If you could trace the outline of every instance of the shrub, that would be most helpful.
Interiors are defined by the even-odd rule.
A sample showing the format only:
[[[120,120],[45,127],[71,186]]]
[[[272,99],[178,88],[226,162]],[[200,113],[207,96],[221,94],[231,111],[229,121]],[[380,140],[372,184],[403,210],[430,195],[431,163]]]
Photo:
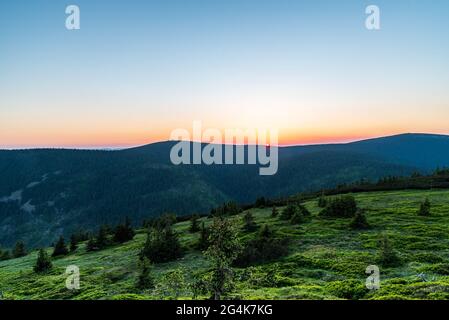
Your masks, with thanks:
[[[209,283],[209,290],[215,300],[219,300],[224,295],[231,291],[233,287],[233,279],[234,277],[231,265],[240,253],[241,249],[241,244],[237,236],[237,231],[233,223],[226,219],[215,218],[211,227],[209,239],[210,243],[209,247],[205,253],[205,255],[211,263],[211,277]]]
[[[324,208],[326,207],[328,202],[325,196],[323,195],[322,195],[318,198],[317,205],[320,208]]]
[[[243,228],[245,231],[250,232],[255,231],[258,227],[251,212],[249,210],[243,217],[243,221],[244,225]]]
[[[193,215],[191,219],[191,224],[189,230],[190,233],[195,233],[199,231],[200,231],[199,223],[198,222],[199,216],[197,215]]]
[[[135,233],[131,225],[131,222],[127,216],[124,224],[120,224],[115,228],[114,235],[114,241],[120,243],[124,243],[133,239],[135,235]]]
[[[197,245],[196,244],[197,249],[201,250],[202,251],[206,250],[209,246],[209,229],[205,227],[205,223],[203,221],[202,223],[200,232],[200,236]]]
[[[0,248],[0,261],[3,261],[11,259],[11,256],[10,251],[6,250],[1,250]]]
[[[349,226],[350,226],[351,229],[367,229],[370,227],[365,215],[363,211],[361,210],[357,210],[357,212],[354,217]]]
[[[25,250],[25,245],[23,241],[17,241],[13,250],[13,257],[16,258],[22,257],[27,255],[26,248]]]
[[[272,230],[266,225],[264,225],[259,232],[256,238],[248,241],[244,246],[243,250],[237,257],[234,263],[236,266],[243,267],[249,266],[255,264],[272,261],[280,257],[285,256],[288,252],[288,238],[278,238]]]
[[[254,206],[257,208],[263,208],[267,205],[267,201],[266,201],[265,197],[260,197],[256,199]]]
[[[52,257],[54,257],[68,254],[68,250],[65,244],[64,238],[65,237],[61,236],[60,237],[55,245],[54,250],[52,254]]]
[[[86,249],[88,252],[93,251],[99,250],[99,248],[97,246],[95,238],[92,236],[91,235],[86,245]]]
[[[320,212],[320,216],[329,217],[344,217],[342,218],[354,217],[357,211],[357,204],[353,196],[343,196],[341,197],[335,198],[329,201],[326,207]]]
[[[95,240],[96,247],[99,249],[103,249],[109,244],[108,235],[109,227],[104,225],[102,226],[101,226],[98,232],[97,236]]]
[[[330,282],[327,286],[328,291],[337,297],[342,299],[357,300],[362,299],[369,292],[365,285],[363,281],[359,281],[352,279],[340,281]]]
[[[298,208],[296,204],[292,203],[289,203],[284,209],[281,213],[280,218],[280,219],[285,220],[290,220],[297,211],[298,213]]]
[[[431,206],[430,202],[428,198],[426,198],[425,201],[420,204],[420,207],[418,213],[419,216],[430,216],[431,214]]]
[[[273,218],[277,217],[279,213],[275,205],[274,207],[273,205],[271,215]]]
[[[155,282],[154,284],[154,279],[151,273],[151,269],[152,267],[150,262],[147,258],[143,257],[145,258],[141,259],[140,266],[140,271],[137,282],[136,286],[140,289],[149,289],[154,288]]]
[[[178,236],[176,232],[175,233],[170,225],[165,228],[160,230],[156,229],[153,229],[148,232],[147,239],[141,253],[142,258],[146,257],[151,261],[155,263],[160,263],[175,260],[182,256],[182,251]]]
[[[295,212],[290,220],[291,224],[299,224],[304,222],[305,218],[300,212]]]
[[[70,240],[70,252],[75,252],[78,247],[78,240],[75,234],[72,234]]]
[[[44,249],[40,249],[38,255],[38,259],[37,257],[36,263],[33,269],[37,273],[43,273],[48,271],[52,268],[52,264],[50,258],[47,253]]]
[[[378,258],[379,263],[384,266],[394,266],[399,264],[400,260],[396,253],[393,249],[387,236],[383,235],[379,241]]]

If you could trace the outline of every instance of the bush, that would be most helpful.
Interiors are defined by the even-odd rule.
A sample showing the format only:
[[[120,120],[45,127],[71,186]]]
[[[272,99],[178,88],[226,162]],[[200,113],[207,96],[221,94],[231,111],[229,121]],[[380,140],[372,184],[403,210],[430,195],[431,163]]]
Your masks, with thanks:
[[[288,252],[288,238],[278,238],[272,230],[266,225],[264,225],[259,232],[256,238],[248,241],[245,245],[243,251],[238,256],[234,263],[236,266],[243,267],[249,266],[255,264],[272,261],[280,257],[285,256]]]
[[[118,243],[124,243],[133,239],[135,235],[135,233],[131,225],[131,223],[128,217],[127,217],[124,224],[120,224],[115,228],[114,235],[114,241]]]
[[[243,217],[243,222],[244,224],[243,229],[247,232],[252,232],[256,230],[257,230],[258,227],[251,212],[249,210]]]
[[[0,261],[3,261],[11,259],[11,256],[10,251],[6,250],[1,250],[0,248]]]
[[[148,232],[147,239],[141,253],[142,258],[147,258],[151,261],[155,263],[160,263],[175,260],[182,256],[182,251],[180,243],[178,237],[177,233],[173,231],[171,226],[167,226],[166,228],[160,230],[156,229],[153,229]]]
[[[393,249],[387,236],[383,235],[379,241],[378,258],[379,263],[383,266],[395,266],[399,264],[400,263],[400,259],[398,257],[396,253]]]
[[[205,222],[202,222],[200,233],[200,235],[196,248],[202,251],[206,250],[209,246],[209,229],[205,227]]]
[[[50,258],[47,253],[44,249],[40,249],[39,251],[37,260],[35,265],[34,268],[33,268],[36,273],[43,273],[48,271],[52,268],[52,264]]]
[[[431,206],[430,202],[428,198],[426,198],[425,201],[420,204],[420,207],[418,213],[419,216],[430,216],[431,214]]]
[[[273,205],[271,215],[273,218],[277,217],[279,213],[275,205],[274,207]]]
[[[153,277],[151,273],[151,269],[152,267],[150,262],[147,258],[143,257],[145,258],[141,259],[140,266],[140,271],[137,282],[136,286],[140,289],[149,289],[154,288],[155,283]]]
[[[198,222],[199,216],[197,215],[193,215],[191,219],[191,224],[189,230],[190,233],[195,233],[199,231],[200,231],[199,223]]]
[[[14,249],[13,250],[13,257],[16,258],[22,257],[27,255],[26,248],[25,250],[25,245],[23,241],[18,241],[15,245]]]
[[[298,208],[296,204],[293,203],[289,203],[284,209],[281,213],[280,218],[280,219],[285,220],[290,220],[297,211],[298,213]]]
[[[78,239],[76,235],[74,234],[72,234],[70,240],[70,252],[75,252],[78,247]]]
[[[318,198],[317,205],[320,208],[324,208],[326,207],[328,202],[325,196],[323,195],[322,195]]]
[[[64,237],[62,236],[61,235],[55,246],[52,255],[52,257],[67,255],[69,251],[68,250],[65,244]]]
[[[354,217],[357,211],[357,204],[353,196],[344,196],[336,198],[330,200],[325,208],[320,212],[320,216],[329,217],[341,217],[343,218]]]
[[[357,230],[358,229],[367,229],[370,227],[365,215],[363,211],[362,210],[358,210],[356,214],[350,224],[350,228],[353,229]]]
[[[338,281],[332,282],[326,286],[329,292],[337,297],[342,299],[357,300],[362,299],[369,292],[365,285],[363,281],[359,281],[352,279],[348,280]]]
[[[303,223],[305,221],[305,217],[300,213],[299,212],[295,212],[290,220],[291,224],[293,224],[294,225]]]

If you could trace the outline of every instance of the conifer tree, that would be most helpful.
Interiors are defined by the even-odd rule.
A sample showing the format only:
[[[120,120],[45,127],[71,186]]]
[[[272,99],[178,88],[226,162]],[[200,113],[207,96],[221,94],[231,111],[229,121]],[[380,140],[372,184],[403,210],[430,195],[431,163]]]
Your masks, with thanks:
[[[365,229],[369,228],[369,224],[363,211],[363,210],[358,209],[356,213],[350,224],[350,228],[353,229]]]
[[[243,217],[243,222],[244,224],[243,229],[248,232],[251,232],[257,229],[258,227],[251,212],[249,210]]]
[[[202,251],[206,250],[208,248],[209,244],[209,232],[208,228],[206,228],[204,220],[201,225],[200,234],[200,236],[198,241],[197,248]]]
[[[34,267],[34,271],[37,273],[43,273],[48,271],[52,268],[52,264],[50,258],[47,253],[44,249],[40,249],[38,253],[38,259],[37,257],[36,263]]]
[[[25,245],[23,241],[17,241],[13,250],[13,257],[16,258],[22,257],[27,255],[26,248],[25,250]]]
[[[233,288],[233,272],[231,268],[231,265],[241,251],[241,244],[238,238],[236,229],[232,223],[227,219],[223,219],[215,218],[210,231],[210,245],[205,254],[212,264],[212,274],[209,286],[214,300],[219,300]]]
[[[189,230],[191,233],[195,233],[199,231],[200,231],[199,222],[198,223],[199,216],[197,215],[193,215],[191,219],[191,224]]]
[[[68,254],[68,250],[65,244],[64,238],[65,237],[61,236],[60,237],[55,245],[54,250],[52,254],[52,257],[54,257]]]
[[[273,205],[271,215],[273,218],[277,217],[279,213],[275,205],[274,207]]]
[[[150,262],[148,258],[144,257],[143,257],[140,262],[140,272],[138,277],[137,286],[140,289],[149,289],[154,288],[155,283],[151,272],[152,267]]]
[[[72,234],[70,240],[70,252],[75,252],[78,247],[78,240],[76,235],[74,234]]]
[[[420,204],[420,208],[418,212],[418,215],[421,216],[430,216],[431,214],[431,206],[430,202],[428,198],[426,198],[425,201]]]

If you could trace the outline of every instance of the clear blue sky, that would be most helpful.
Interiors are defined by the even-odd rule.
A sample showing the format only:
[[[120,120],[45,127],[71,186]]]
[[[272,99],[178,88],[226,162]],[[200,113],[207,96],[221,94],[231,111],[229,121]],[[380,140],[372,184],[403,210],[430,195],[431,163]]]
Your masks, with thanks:
[[[132,145],[168,139],[171,130],[180,127],[189,128],[193,120],[202,120],[206,127],[232,127],[269,126],[279,128],[282,144],[339,141],[404,132],[426,132],[449,133],[449,0],[399,0],[390,1],[326,0],[176,0],[142,1],[72,0],[16,0],[0,2],[0,147],[47,146],[107,146]],[[381,31],[369,31],[364,27],[365,7],[371,4],[379,5],[381,12]],[[69,31],[65,29],[65,6],[77,4],[81,11],[81,30]]]

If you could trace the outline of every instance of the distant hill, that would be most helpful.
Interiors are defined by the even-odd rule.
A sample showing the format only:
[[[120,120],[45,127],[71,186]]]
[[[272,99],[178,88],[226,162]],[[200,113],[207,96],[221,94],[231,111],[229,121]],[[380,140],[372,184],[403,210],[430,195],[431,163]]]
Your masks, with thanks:
[[[0,151],[0,245],[9,246],[17,239],[23,239],[29,244],[35,245],[48,244],[61,234],[68,234],[80,228],[93,229],[104,223],[115,223],[129,215],[135,223],[140,223],[142,219],[169,211],[182,215],[197,212],[208,212],[211,208],[231,200],[242,203],[251,202],[260,196],[278,197],[305,191],[313,191],[363,179],[373,180],[390,175],[407,175],[415,171],[427,172],[438,167],[449,166],[449,136],[408,134],[343,144],[285,147],[279,149],[279,172],[273,176],[258,176],[258,166],[250,165],[217,166],[189,165],[173,166],[169,160],[169,152],[175,142],[164,142],[118,151],[66,150],[48,149]]]

